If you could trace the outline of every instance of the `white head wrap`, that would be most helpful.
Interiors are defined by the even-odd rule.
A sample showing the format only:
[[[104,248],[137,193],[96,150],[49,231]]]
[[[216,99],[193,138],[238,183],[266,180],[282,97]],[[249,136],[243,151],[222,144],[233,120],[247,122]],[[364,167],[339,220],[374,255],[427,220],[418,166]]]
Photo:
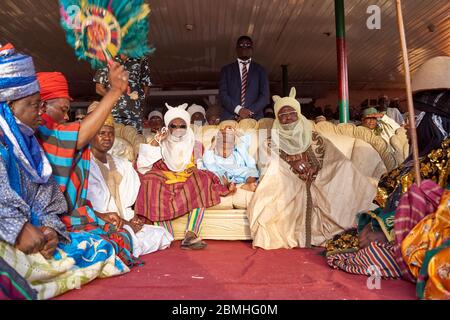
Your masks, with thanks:
[[[168,126],[172,120],[179,118],[185,120],[187,127],[186,134],[181,137],[177,137],[169,133],[168,137],[160,143],[161,146],[162,158],[170,170],[174,172],[180,172],[184,171],[191,160],[195,144],[195,137],[194,133],[190,127],[190,115],[185,109],[189,104],[184,104],[177,107],[172,107],[166,103],[168,110],[164,117],[165,126]]]
[[[203,114],[204,117],[206,117],[206,113],[205,109],[201,106],[196,104],[192,104],[187,110],[187,111],[190,115],[192,118],[192,115],[198,112],[202,114]]]
[[[305,152],[311,144],[312,140],[312,125],[309,120],[304,117],[301,113],[301,107],[299,102],[296,98],[296,90],[293,86],[288,97],[281,98],[280,96],[273,96],[275,116],[276,117],[272,129],[276,131],[272,133],[273,140],[273,144],[277,146],[289,155],[296,155]],[[291,106],[297,113],[298,117],[298,121],[287,125],[282,125],[279,121],[278,112],[285,106]]]
[[[148,116],[148,120],[149,120],[153,117],[159,117],[160,119],[164,119],[163,114],[159,111],[155,111],[157,110],[150,112]]]
[[[180,105],[177,107],[173,107],[169,105],[166,102],[166,108],[167,106],[168,110],[164,116],[164,118],[165,126],[169,126],[170,122],[175,119],[180,118],[184,120],[188,126],[189,126],[191,118],[190,114],[186,111],[186,109],[188,105],[187,103]]]

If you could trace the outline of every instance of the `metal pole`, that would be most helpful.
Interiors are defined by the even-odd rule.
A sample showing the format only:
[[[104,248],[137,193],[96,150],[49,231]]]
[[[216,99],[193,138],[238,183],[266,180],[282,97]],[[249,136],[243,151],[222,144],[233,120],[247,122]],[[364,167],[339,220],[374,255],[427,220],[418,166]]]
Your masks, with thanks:
[[[398,27],[400,38],[403,58],[403,62],[405,74],[405,79],[407,99],[407,103],[409,116],[409,127],[411,139],[412,147],[412,152],[414,165],[415,183],[420,186],[421,181],[419,159],[417,136],[415,118],[411,85],[410,72],[408,55],[405,32],[401,4],[401,0],[396,0],[397,17]]]
[[[340,122],[345,123],[349,122],[349,99],[348,78],[347,55],[345,33],[345,19],[344,0],[335,0],[335,12],[336,34],[336,48],[337,54],[338,76],[338,103]]]
[[[288,66],[286,65],[281,65],[282,69],[282,84],[283,96],[285,97],[289,95],[289,87],[288,70]]]

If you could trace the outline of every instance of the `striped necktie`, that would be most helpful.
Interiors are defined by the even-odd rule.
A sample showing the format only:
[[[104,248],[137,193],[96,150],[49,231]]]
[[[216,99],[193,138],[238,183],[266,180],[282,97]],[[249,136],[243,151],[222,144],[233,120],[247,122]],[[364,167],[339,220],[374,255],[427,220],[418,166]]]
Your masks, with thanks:
[[[241,89],[241,106],[244,107],[245,105],[245,100],[248,82],[248,76],[247,65],[250,63],[247,61],[241,61],[240,63],[242,66],[242,70]]]

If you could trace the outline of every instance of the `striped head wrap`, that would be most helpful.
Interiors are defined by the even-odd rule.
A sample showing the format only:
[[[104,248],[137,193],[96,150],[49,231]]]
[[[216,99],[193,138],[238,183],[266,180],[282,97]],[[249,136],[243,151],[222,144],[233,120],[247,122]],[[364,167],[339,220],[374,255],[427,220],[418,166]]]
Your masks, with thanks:
[[[16,53],[15,48],[10,43],[3,46],[0,45],[0,101],[12,101],[20,99],[39,92],[39,85],[36,76],[33,61],[31,57],[23,54]]]

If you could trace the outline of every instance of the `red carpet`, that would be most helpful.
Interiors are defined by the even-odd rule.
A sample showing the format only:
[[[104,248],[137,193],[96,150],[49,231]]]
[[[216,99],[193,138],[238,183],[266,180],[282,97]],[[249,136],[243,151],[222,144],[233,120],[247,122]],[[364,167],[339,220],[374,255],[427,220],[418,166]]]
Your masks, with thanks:
[[[142,257],[146,264],[141,267],[136,267],[129,273],[119,277],[95,280],[81,289],[72,291],[56,299],[192,299],[196,300],[215,299],[329,299],[415,299],[415,285],[401,280],[381,280],[381,289],[367,289],[367,277],[351,275],[328,267],[323,257],[319,255],[321,249],[310,250],[306,249],[280,250],[265,251],[260,249],[252,249],[250,242],[232,241],[208,241],[208,249],[201,251],[184,251],[179,248],[179,242],[173,243],[170,249]]]

